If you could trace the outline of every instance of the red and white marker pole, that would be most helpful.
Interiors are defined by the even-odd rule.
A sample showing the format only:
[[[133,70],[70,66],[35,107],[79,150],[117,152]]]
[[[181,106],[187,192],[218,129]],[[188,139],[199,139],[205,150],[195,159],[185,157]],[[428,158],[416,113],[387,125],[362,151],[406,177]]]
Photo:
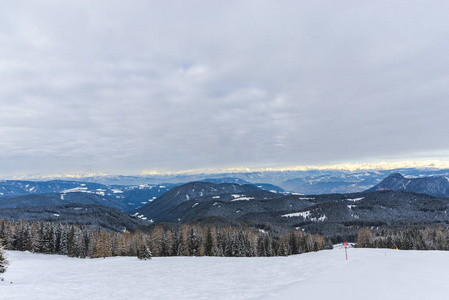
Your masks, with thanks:
[[[348,243],[345,241],[343,244],[343,245],[345,249],[346,260],[348,260],[347,251]]]

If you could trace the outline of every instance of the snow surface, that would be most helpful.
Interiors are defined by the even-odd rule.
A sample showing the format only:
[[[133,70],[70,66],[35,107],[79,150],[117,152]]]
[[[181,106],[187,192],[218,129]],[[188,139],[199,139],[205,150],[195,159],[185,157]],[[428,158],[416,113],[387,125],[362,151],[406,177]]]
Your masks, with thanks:
[[[87,187],[75,187],[75,188],[64,190],[60,193],[64,193],[81,192],[92,193],[92,192],[87,190]]]
[[[306,211],[304,212],[300,212],[287,214],[280,216],[283,217],[298,217],[300,216],[304,218],[305,219],[310,216],[310,211]]]
[[[359,197],[361,198],[347,199],[345,200],[355,202],[363,200],[365,197]]]
[[[311,221],[318,222],[324,222],[327,218],[327,216],[325,215],[323,215],[317,218],[315,216],[314,218],[310,218]]]
[[[254,197],[239,197],[241,198],[236,198],[232,200],[230,200],[230,202],[239,201],[248,201],[254,199]]]
[[[344,248],[335,249],[286,257],[252,258],[187,257],[167,257],[141,261],[134,257],[118,257],[102,259],[78,259],[55,255],[33,254],[25,252],[6,251],[8,258],[11,262],[9,269],[3,276],[5,280],[0,282],[0,299],[16,300],[29,299],[39,300],[62,299],[231,299],[299,299],[396,299],[447,299],[449,276],[449,252],[437,251],[405,251],[386,249],[348,249],[349,260],[345,261]]]
[[[283,217],[302,217],[305,219],[309,218],[310,221],[318,222],[322,222],[326,220],[328,216],[324,215],[323,215],[317,218],[317,217],[310,218],[311,213],[309,212],[311,211],[306,211],[304,212],[300,212],[287,214],[280,216]]]

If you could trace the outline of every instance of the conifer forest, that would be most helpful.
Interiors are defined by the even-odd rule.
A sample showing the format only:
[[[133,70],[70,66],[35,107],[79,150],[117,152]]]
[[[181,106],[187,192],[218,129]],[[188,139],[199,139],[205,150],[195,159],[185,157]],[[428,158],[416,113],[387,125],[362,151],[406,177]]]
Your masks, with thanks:
[[[83,258],[95,258],[117,256],[136,256],[140,258],[148,258],[152,256],[215,256],[238,257],[273,256],[283,256],[321,250],[327,248],[332,248],[332,243],[320,235],[307,233],[300,230],[294,230],[276,235],[262,231],[257,232],[251,229],[242,227],[237,228],[194,225],[183,225],[171,228],[165,228],[161,225],[156,226],[148,233],[137,230],[133,232],[112,232],[85,226],[37,221],[31,222],[22,220],[14,221],[3,219],[0,223],[0,239],[5,250],[29,251],[35,253],[57,254]]]

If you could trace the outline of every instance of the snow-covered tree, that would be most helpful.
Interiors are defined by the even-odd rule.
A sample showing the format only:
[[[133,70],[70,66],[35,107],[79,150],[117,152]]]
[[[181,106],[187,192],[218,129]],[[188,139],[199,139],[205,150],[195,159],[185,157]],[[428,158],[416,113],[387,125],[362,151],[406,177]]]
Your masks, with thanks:
[[[137,258],[143,260],[151,259],[152,257],[152,256],[151,252],[149,248],[143,240],[139,248]]]
[[[204,244],[205,250],[204,249],[204,254],[207,256],[212,256],[213,254],[214,243],[214,239],[212,235],[212,231],[210,227],[208,227],[206,235],[206,240]]]
[[[185,256],[187,255],[186,250],[184,234],[184,230],[181,228],[175,236],[176,237],[175,240],[176,256]]]
[[[1,246],[0,251],[0,274],[4,273],[6,270],[8,265],[8,261],[7,261],[3,251],[3,249]],[[1,245],[1,240],[0,243]]]
[[[55,238],[53,228],[53,224],[49,223],[47,223],[43,225],[42,230],[42,253],[50,254],[54,253],[55,245]]]
[[[71,226],[69,234],[68,233],[67,248],[68,250],[67,255],[71,257],[77,257],[78,255],[78,249],[77,244],[78,238],[77,231],[75,228],[75,226]]]

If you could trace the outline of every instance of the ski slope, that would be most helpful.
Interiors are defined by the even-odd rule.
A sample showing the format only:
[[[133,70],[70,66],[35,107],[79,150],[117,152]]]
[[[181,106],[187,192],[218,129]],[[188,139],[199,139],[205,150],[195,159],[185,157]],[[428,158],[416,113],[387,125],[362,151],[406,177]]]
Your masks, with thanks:
[[[28,299],[40,300],[61,299],[214,299],[387,299],[448,299],[449,285],[449,252],[435,251],[407,251],[379,249],[348,249],[349,261],[345,260],[344,249],[335,249],[286,257],[256,258],[180,257],[153,258],[147,261],[140,261],[134,257],[118,257],[102,259],[79,259],[53,255],[33,254],[24,252],[6,251],[11,264],[7,272],[2,275],[6,280],[0,282],[0,300]]]

